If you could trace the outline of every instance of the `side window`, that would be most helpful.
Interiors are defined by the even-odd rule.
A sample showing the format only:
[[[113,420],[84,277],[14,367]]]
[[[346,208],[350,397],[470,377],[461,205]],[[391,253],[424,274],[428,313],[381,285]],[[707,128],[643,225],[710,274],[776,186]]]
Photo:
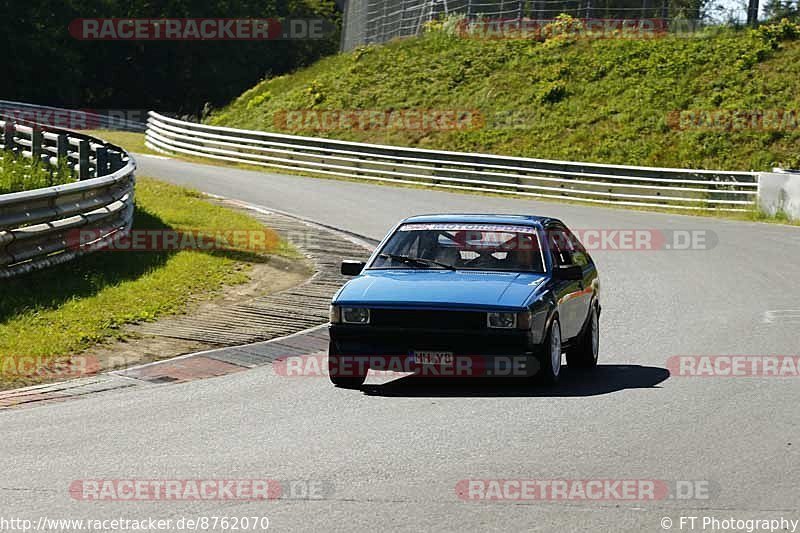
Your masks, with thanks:
[[[552,227],[547,230],[547,239],[555,266],[563,266],[573,264],[572,253],[572,245],[563,227]]]
[[[591,259],[583,246],[574,234],[568,230],[564,230],[567,238],[572,249],[572,257],[573,263],[582,266],[587,266],[591,264]]]

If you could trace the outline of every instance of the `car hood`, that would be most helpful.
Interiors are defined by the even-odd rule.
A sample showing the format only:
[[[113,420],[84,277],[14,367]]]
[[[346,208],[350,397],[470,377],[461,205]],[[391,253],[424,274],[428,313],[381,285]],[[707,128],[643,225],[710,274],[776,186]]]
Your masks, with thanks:
[[[531,294],[545,278],[543,274],[504,272],[429,270],[369,270],[346,284],[334,298],[334,302],[340,304],[360,304],[378,306],[456,307],[461,308],[519,308],[525,306]]]

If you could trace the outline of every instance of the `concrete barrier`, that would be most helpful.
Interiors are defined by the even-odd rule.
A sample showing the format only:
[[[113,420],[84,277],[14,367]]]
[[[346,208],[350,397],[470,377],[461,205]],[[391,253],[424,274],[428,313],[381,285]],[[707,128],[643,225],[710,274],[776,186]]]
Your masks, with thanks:
[[[800,171],[794,171],[777,169],[772,172],[760,173],[759,178],[759,190],[758,199],[760,208],[769,215],[774,215],[783,212],[792,220],[800,220]]]

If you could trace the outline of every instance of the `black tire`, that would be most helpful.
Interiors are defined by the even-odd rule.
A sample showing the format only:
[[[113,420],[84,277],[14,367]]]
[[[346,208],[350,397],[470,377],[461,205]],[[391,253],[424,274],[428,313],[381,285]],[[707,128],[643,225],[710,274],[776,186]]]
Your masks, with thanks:
[[[593,304],[585,325],[577,343],[572,347],[566,351],[567,364],[572,368],[587,369],[591,369],[597,367],[599,352],[599,314],[597,305]]]
[[[559,380],[561,373],[561,337],[560,324],[557,317],[553,319],[548,332],[545,341],[540,350],[538,358],[540,367],[538,372],[535,377],[538,382],[548,385],[556,384]],[[558,355],[554,355],[557,349]],[[553,344],[557,342],[557,347]]]
[[[349,377],[345,378],[341,377],[330,376],[330,380],[336,387],[348,389],[357,389],[361,387],[365,382],[366,376],[364,376],[353,378]]]
[[[328,368],[330,381],[336,386],[341,388],[354,389],[360,388],[364,383],[366,379],[368,370],[368,366],[364,365],[363,369],[359,366],[355,366],[364,373],[352,374],[342,376],[340,371],[341,367],[339,358],[339,354],[335,353],[333,342],[329,346]]]

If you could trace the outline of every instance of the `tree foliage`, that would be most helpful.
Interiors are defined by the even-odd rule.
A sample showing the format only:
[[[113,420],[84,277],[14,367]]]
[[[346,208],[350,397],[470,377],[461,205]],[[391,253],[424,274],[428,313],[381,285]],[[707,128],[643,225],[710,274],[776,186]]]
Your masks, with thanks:
[[[0,79],[0,98],[68,107],[134,109],[152,108],[185,113],[198,113],[208,102],[213,106],[222,105],[262,78],[287,72],[312,63],[321,56],[335,52],[338,48],[338,34],[315,40],[209,41],[105,41],[77,40],[70,35],[68,26],[74,19],[103,17],[126,18],[324,18],[338,24],[340,16],[332,0],[62,0],[55,2],[44,0],[31,0],[27,2],[0,1],[0,20],[4,21],[5,44],[3,52],[4,75]]]
[[[765,17],[769,20],[778,20],[787,17],[796,17],[800,16],[800,1],[796,0],[766,0],[764,3],[764,9]]]

